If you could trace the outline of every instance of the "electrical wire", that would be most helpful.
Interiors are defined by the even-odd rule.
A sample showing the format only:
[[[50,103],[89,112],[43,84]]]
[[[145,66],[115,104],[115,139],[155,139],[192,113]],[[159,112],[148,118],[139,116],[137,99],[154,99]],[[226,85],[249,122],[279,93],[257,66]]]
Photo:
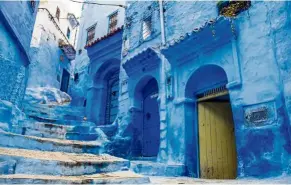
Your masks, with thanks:
[[[69,1],[77,3],[88,4],[100,5],[109,6],[116,6],[124,8],[126,8],[126,6],[122,5],[118,4],[120,5],[116,4],[105,4],[93,2],[83,2],[75,0],[69,0]]]

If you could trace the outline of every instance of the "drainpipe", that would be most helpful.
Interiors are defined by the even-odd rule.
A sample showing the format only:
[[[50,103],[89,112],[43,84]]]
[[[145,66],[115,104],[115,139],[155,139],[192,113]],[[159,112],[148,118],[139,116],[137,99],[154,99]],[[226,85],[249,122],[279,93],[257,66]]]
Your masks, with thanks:
[[[162,43],[163,47],[166,43],[165,33],[164,20],[163,4],[163,0],[159,0],[160,15],[161,30]]]

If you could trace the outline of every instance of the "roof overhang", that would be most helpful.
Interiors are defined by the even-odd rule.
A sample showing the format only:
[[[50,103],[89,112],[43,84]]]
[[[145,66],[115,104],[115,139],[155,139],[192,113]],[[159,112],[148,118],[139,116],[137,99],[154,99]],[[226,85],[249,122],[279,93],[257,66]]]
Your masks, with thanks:
[[[208,53],[225,44],[230,42],[232,39],[236,38],[236,26],[233,20],[222,17],[218,17],[217,19],[209,20],[206,24],[199,28],[195,28],[192,32],[185,35],[179,37],[168,42],[165,47],[161,50],[162,54],[166,56],[169,60],[169,62],[175,65],[197,57],[202,54]]]
[[[89,46],[86,46],[87,53],[89,58],[90,58],[90,62],[96,62],[96,61],[100,62],[109,60],[113,58],[120,60],[122,48],[122,40],[123,30],[121,29],[110,35],[105,36],[98,40],[98,39]]]
[[[130,76],[135,73],[144,73],[142,72],[148,71],[156,67],[160,62],[160,58],[156,52],[151,48],[147,48],[143,50],[136,54],[132,57],[125,60],[122,65],[126,72],[128,76]]]

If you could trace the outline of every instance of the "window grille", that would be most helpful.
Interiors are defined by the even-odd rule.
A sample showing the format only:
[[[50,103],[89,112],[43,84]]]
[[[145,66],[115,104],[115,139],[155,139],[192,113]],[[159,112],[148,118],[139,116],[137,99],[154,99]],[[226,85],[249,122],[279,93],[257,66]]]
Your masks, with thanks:
[[[109,33],[110,33],[117,29],[118,17],[118,12],[116,12],[112,14],[109,16]]]
[[[56,14],[56,18],[58,19],[59,22],[60,16],[60,10],[57,6]]]
[[[146,39],[151,35],[152,31],[152,26],[151,17],[148,18],[143,21],[142,30],[142,35],[144,40]]]
[[[202,101],[217,97],[225,95],[229,94],[228,93],[228,88],[227,90],[226,85],[222,85],[222,86],[217,87],[206,91],[202,93],[197,95],[198,101]]]
[[[92,26],[91,27],[87,29],[87,43],[86,41],[87,44],[94,40],[95,34],[96,25]]]
[[[119,70],[113,72],[109,80],[108,81],[107,97],[105,111],[105,124],[112,124],[114,121],[117,115],[118,110],[118,106],[119,88]]]

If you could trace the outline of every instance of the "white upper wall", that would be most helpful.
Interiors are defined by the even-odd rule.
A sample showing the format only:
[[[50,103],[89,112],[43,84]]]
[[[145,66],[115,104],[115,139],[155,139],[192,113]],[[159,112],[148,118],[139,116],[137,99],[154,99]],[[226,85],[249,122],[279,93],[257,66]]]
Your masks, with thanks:
[[[87,29],[96,23],[95,35],[94,36],[94,40],[108,34],[109,28],[109,15],[117,11],[118,11],[117,23],[117,27],[121,27],[124,23],[125,13],[125,9],[121,7],[115,6],[102,5],[84,4],[83,6],[79,29],[78,34],[78,38],[76,50],[77,54],[75,60],[71,62],[72,73],[79,73],[79,81],[70,83],[71,92],[70,92],[72,96],[77,97],[86,97],[88,74],[89,58],[87,54],[87,50],[83,48],[86,46],[87,37]],[[96,2],[106,4],[110,4],[125,5],[125,1],[118,0],[120,1],[93,1]],[[83,103],[80,104],[83,105]]]
[[[81,8],[81,4],[77,4],[73,2],[67,0],[64,0],[60,1],[41,1],[39,7],[40,8],[44,8],[48,9],[48,10],[54,18],[56,22],[66,37],[68,28],[70,29],[70,37],[66,39],[68,39],[70,43],[70,44],[74,46],[74,43],[77,42],[75,38],[78,27],[73,29],[67,18],[68,14],[69,13],[73,13],[77,18]],[[38,12],[33,35],[33,40],[31,44],[33,46],[37,46],[39,43],[42,31],[45,31],[50,34],[56,36],[57,39],[64,39],[60,32],[49,18],[48,14],[46,11],[40,10]],[[56,17],[57,6],[60,10],[60,18],[58,21]]]
[[[109,16],[113,13],[117,11],[118,11],[118,20],[117,27],[123,26],[125,14],[125,9],[121,7],[115,6],[104,5],[100,5],[84,4],[80,21],[80,25],[78,37],[77,51],[80,49],[84,50],[84,46],[86,45],[87,37],[87,29],[93,25],[96,24],[95,35],[94,40],[108,34],[109,28]],[[125,5],[125,1],[98,1],[98,3],[110,4]]]

